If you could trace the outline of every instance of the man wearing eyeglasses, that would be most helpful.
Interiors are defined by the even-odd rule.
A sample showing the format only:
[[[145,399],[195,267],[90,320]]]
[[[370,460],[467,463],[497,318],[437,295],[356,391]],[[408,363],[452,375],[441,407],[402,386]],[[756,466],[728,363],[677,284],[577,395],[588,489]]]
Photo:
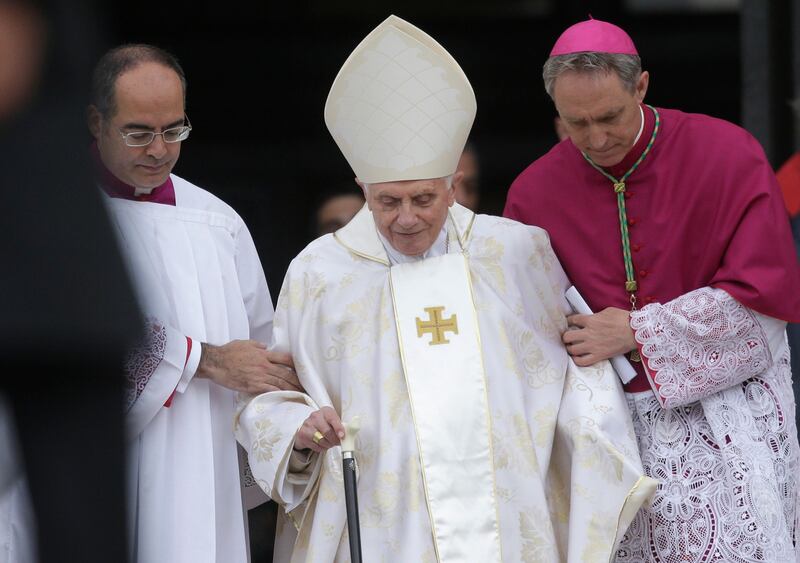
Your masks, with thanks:
[[[171,173],[192,128],[185,111],[186,77],[174,56],[150,45],[127,45],[110,50],[95,67],[88,118],[98,183],[104,194],[146,316],[146,337],[126,365],[129,386],[126,402],[129,436],[129,524],[131,528],[132,561],[147,563],[157,561],[203,563],[248,561],[239,465],[232,428],[234,391],[296,390],[300,387],[288,356],[267,351],[262,343],[270,339],[273,311],[265,278],[252,238],[239,215],[219,198]]]

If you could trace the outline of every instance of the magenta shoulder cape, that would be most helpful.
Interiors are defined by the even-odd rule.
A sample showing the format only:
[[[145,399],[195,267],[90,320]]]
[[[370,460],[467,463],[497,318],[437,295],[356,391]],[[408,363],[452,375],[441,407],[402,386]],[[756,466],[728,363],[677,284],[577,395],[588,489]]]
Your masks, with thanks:
[[[742,304],[760,313],[791,322],[800,321],[800,273],[781,193],[771,168],[758,142],[746,131],[721,119],[660,108],[661,128],[650,154],[628,179],[626,201],[634,266],[639,284],[639,307],[654,302],[664,303],[697,288],[709,286],[725,290]],[[545,228],[567,273],[595,311],[609,306],[630,308],[628,295],[624,288],[625,277],[616,200],[610,181],[589,165],[571,141],[564,140],[522,172],[509,189],[504,216]],[[647,118],[642,138],[622,163],[611,172],[618,176],[640,155],[653,127],[652,110],[644,108]]]

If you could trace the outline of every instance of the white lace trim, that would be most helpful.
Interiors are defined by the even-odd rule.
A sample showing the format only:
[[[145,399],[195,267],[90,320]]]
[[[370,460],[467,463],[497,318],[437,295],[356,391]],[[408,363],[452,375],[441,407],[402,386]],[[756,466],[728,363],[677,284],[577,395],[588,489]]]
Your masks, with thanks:
[[[147,326],[147,332],[141,344],[129,352],[126,358],[124,366],[124,373],[126,378],[125,407],[126,412],[130,410],[145,388],[154,373],[163,359],[166,347],[167,336],[165,327],[153,319],[148,319]]]
[[[645,360],[646,371],[663,407],[670,408],[694,402],[764,372],[773,363],[764,332],[752,313],[724,291],[707,287],[693,291],[665,304],[652,304],[631,313],[631,324]]]
[[[800,561],[800,550],[797,545],[800,513],[797,487],[800,467],[788,354],[787,348],[779,362],[760,377],[752,378],[702,401],[672,409],[663,409],[654,395],[646,393],[628,395],[645,473],[661,482],[651,505],[641,510],[623,538],[616,559],[617,563],[702,563],[706,562],[763,563]]]
[[[654,304],[632,314],[632,324],[658,394],[642,393],[628,395],[645,473],[661,482],[650,507],[642,509],[622,540],[616,561],[620,563],[685,563],[724,562],[739,563],[799,562],[800,498],[798,491],[800,461],[788,349],[784,342],[770,352],[764,330],[753,314],[723,291],[702,288],[664,305]]]

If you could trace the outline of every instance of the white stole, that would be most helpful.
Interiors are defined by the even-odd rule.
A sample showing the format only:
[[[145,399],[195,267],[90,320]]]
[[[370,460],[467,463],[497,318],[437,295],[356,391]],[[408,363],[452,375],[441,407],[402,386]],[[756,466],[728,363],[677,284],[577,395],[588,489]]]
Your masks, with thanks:
[[[402,361],[416,429],[427,502],[438,560],[442,562],[465,561],[498,562],[502,560],[498,514],[496,503],[490,416],[480,337],[466,258],[459,252],[392,266],[390,275],[394,309]]]

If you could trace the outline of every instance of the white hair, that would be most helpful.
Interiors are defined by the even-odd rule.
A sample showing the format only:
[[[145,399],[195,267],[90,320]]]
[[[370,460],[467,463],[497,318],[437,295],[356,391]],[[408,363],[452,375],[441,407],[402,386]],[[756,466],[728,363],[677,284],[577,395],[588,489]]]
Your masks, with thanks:
[[[450,174],[450,175],[439,178],[434,178],[433,180],[441,179],[445,180],[445,185],[447,190],[451,189],[453,185],[453,180],[454,174]],[[366,194],[366,192],[372,184],[364,182],[360,182]]]

